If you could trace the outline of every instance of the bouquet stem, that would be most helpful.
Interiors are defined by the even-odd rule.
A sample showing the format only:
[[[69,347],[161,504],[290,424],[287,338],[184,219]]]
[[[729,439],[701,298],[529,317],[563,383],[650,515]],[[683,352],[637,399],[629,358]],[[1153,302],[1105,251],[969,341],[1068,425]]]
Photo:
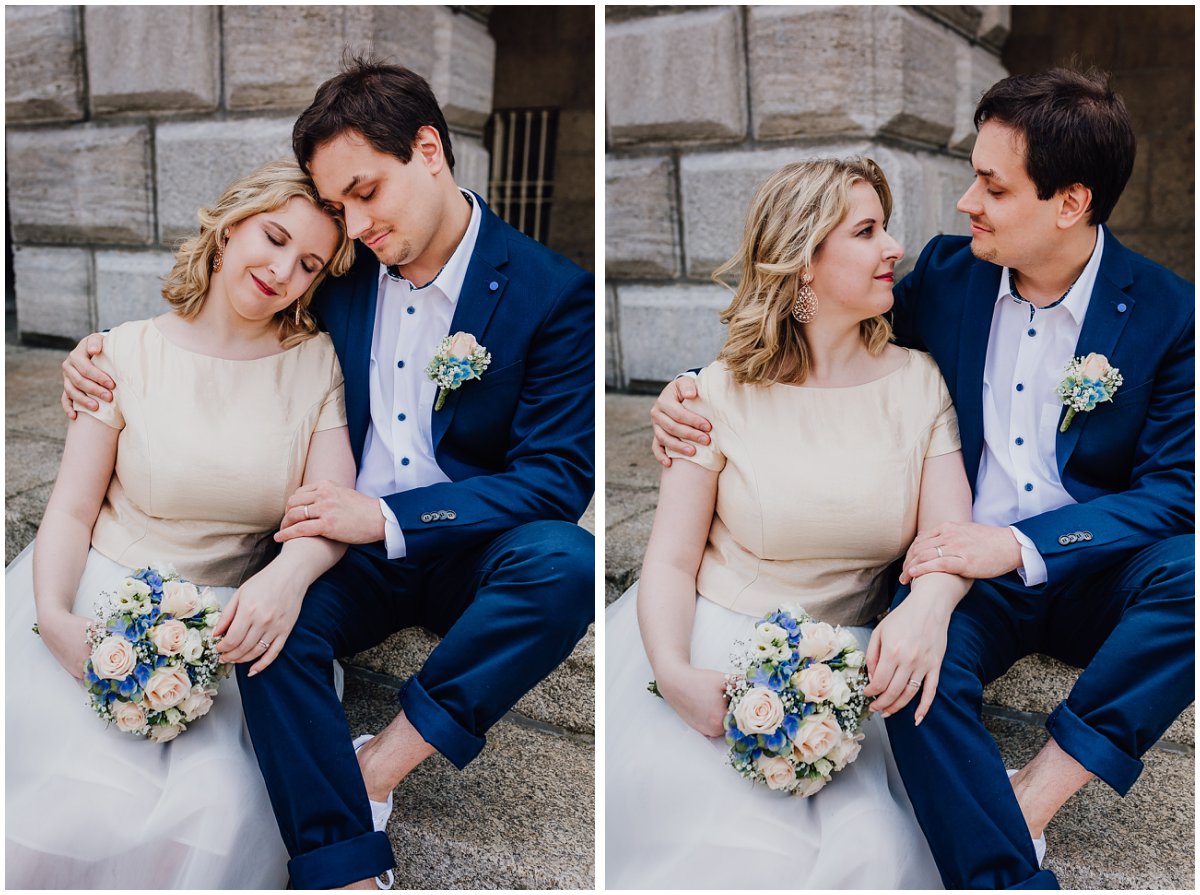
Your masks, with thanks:
[[[1059,433],[1065,433],[1070,425],[1077,411],[1073,408],[1068,408],[1066,415],[1059,429]]]

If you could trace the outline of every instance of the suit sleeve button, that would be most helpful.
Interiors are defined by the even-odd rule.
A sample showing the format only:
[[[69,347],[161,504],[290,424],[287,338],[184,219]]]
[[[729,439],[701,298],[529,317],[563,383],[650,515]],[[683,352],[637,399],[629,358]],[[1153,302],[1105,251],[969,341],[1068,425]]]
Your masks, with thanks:
[[[1070,544],[1071,542],[1068,536],[1065,535],[1058,538],[1058,543],[1063,546]]]
[[[1090,531],[1085,531],[1080,535],[1084,541],[1090,541],[1094,538]]]
[[[420,520],[424,523],[429,523],[432,519],[431,514],[425,513],[420,516]]]
[[[453,520],[457,518],[457,515],[455,511],[451,510],[447,511],[446,518],[450,520]]]

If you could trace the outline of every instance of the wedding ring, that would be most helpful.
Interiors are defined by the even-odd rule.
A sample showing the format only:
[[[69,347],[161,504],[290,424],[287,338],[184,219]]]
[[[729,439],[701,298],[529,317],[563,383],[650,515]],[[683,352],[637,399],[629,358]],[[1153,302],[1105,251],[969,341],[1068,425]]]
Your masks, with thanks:
[[[921,680],[911,679],[908,683],[909,686],[919,688],[921,685]]]
[[[257,642],[266,650],[270,649],[271,644],[264,640],[261,639]]]
[[[943,551],[940,545],[935,547],[938,556],[939,558],[943,558]]]
[[[311,519],[309,505],[304,505],[305,516],[306,520]],[[939,556],[940,554],[940,547],[939,549]]]

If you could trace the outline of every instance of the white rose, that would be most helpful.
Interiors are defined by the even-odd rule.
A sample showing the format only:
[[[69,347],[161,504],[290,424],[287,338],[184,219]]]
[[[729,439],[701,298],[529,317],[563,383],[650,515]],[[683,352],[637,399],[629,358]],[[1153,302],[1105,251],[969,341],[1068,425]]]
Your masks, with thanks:
[[[755,762],[757,769],[763,774],[768,787],[774,790],[787,790],[794,787],[796,778],[794,768],[788,760],[781,756],[773,756],[761,755]]]
[[[152,726],[149,733],[149,739],[159,743],[166,743],[175,738],[184,730],[184,726],[178,722],[173,724],[159,725]]]
[[[133,671],[138,662],[131,643],[121,637],[109,636],[96,646],[91,655],[94,673],[100,679],[123,680]]]
[[[865,737],[861,733],[852,737],[845,736],[826,754],[825,758],[832,762],[834,769],[839,771],[856,759],[861,749],[861,742]]]
[[[190,681],[184,669],[168,666],[164,666],[155,671],[151,676],[144,689],[146,701],[151,709],[157,711],[164,711],[177,705],[187,697],[191,689]]]
[[[184,718],[189,722],[203,716],[209,712],[213,704],[212,696],[209,691],[196,687],[180,705],[179,709],[183,714]]]
[[[835,707],[840,708],[844,707],[848,702],[852,695],[852,691],[847,682],[846,675],[842,672],[836,671],[832,673],[832,680],[828,692],[828,699]]]
[[[211,635],[211,629],[213,629],[219,624],[221,616],[221,611],[215,610],[207,613],[204,617],[204,622]]]
[[[448,352],[448,356],[456,358],[463,359],[471,357],[472,354],[477,346],[477,342],[474,335],[461,331],[456,333],[452,336]]]
[[[187,662],[191,663],[195,663],[200,661],[203,655],[204,649],[201,632],[193,628],[187,630],[185,638],[180,650],[180,653]]]
[[[215,592],[210,587],[206,587],[200,591],[201,607],[206,614],[213,611],[219,610],[220,606],[219,600]]]
[[[146,725],[146,713],[139,704],[131,702],[118,702],[113,709],[114,719],[118,729],[124,732],[138,732]]]
[[[842,731],[833,716],[828,713],[818,713],[810,716],[802,723],[794,739],[794,753],[797,760],[807,764],[811,764],[828,753],[842,739]]]
[[[780,626],[770,623],[763,623],[756,627],[754,636],[757,642],[773,645],[780,643],[787,643],[788,637],[787,632]]]
[[[114,603],[121,612],[128,612],[135,615],[145,614],[150,610],[152,603],[151,599],[152,589],[142,581],[130,578],[125,578],[118,587],[116,598]]]
[[[819,661],[834,655],[837,651],[837,636],[832,626],[821,622],[807,622],[800,625],[801,638],[796,648],[798,653],[802,657],[810,657]]]
[[[767,688],[756,686],[749,689],[739,702],[734,712],[734,717],[740,732],[748,735],[773,733],[783,721],[784,709],[781,701],[775,692]]]
[[[1081,375],[1087,379],[1098,380],[1102,379],[1109,369],[1109,362],[1106,356],[1092,352],[1088,354],[1083,360],[1080,369]]]
[[[822,758],[813,763],[812,767],[822,776],[828,778],[834,769],[834,766],[828,758]]]
[[[162,599],[159,606],[162,612],[172,615],[177,618],[189,618],[196,614],[201,607],[201,600],[199,592],[194,584],[178,581],[164,583]]]
[[[853,650],[844,657],[845,664],[849,667],[861,667],[865,662],[865,654],[860,650]]]
[[[858,650],[858,641],[854,634],[847,628],[837,628],[836,635],[837,652],[840,653],[849,650]]]
[[[188,631],[187,627],[181,622],[174,619],[169,619],[154,626],[148,633],[149,639],[155,646],[159,654],[168,656],[179,654],[183,647]]]
[[[824,787],[828,781],[825,777],[818,776],[804,778],[798,781],[793,792],[802,797],[810,797]]]

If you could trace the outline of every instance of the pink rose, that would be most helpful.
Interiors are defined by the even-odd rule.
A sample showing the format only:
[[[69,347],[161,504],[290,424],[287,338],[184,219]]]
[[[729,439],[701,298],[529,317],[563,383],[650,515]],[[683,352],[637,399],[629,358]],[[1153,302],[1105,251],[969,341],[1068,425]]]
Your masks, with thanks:
[[[132,644],[123,638],[115,636],[111,636],[104,639],[92,652],[91,657],[94,672],[99,679],[123,680],[133,671],[137,663]]]
[[[800,625],[801,638],[796,648],[799,655],[803,657],[810,657],[819,661],[827,658],[839,651],[838,635],[833,627],[823,622],[807,622]]]
[[[783,756],[773,756],[761,755],[755,762],[758,770],[763,774],[768,787],[774,790],[787,790],[793,788],[795,783],[795,772],[793,766]]]
[[[190,722],[209,713],[213,703],[212,695],[208,691],[196,686],[183,702],[179,704],[179,708],[183,713],[185,720]]]
[[[844,736],[825,756],[833,765],[834,769],[839,771],[857,758],[861,748],[861,742],[865,737],[861,733],[852,737]]]
[[[181,621],[171,619],[160,623],[149,631],[149,638],[161,655],[175,655],[181,652],[187,637],[188,629]]]
[[[179,581],[164,582],[162,599],[160,605],[161,611],[179,618],[189,618],[197,613],[201,608],[202,600],[198,590],[193,584]]]
[[[177,737],[185,728],[183,724],[177,723],[163,725],[156,725],[150,728],[149,739],[155,742],[161,743],[165,743]]]
[[[833,680],[833,673],[829,666],[818,662],[793,675],[792,684],[803,693],[806,702],[818,702],[824,699],[829,693]]]
[[[1083,360],[1081,367],[1081,374],[1086,378],[1096,380],[1102,379],[1109,369],[1109,362],[1106,356],[1092,352],[1088,354]]]
[[[742,697],[734,711],[734,717],[739,730],[748,735],[773,733],[782,722],[784,715],[784,708],[777,694],[767,688],[757,686],[752,688]]]
[[[465,359],[471,356],[478,344],[476,339],[472,334],[460,331],[453,335],[448,352],[450,357]]]
[[[841,740],[842,732],[835,719],[829,713],[819,713],[810,716],[801,725],[794,740],[794,754],[798,761],[809,764],[824,756]]]
[[[179,704],[190,694],[191,686],[188,676],[183,669],[168,666],[164,666],[155,671],[151,676],[144,689],[147,703],[152,710],[163,711]]]
[[[139,704],[131,702],[118,702],[114,709],[114,719],[118,729],[124,732],[136,732],[142,729],[146,723],[146,713]]]

